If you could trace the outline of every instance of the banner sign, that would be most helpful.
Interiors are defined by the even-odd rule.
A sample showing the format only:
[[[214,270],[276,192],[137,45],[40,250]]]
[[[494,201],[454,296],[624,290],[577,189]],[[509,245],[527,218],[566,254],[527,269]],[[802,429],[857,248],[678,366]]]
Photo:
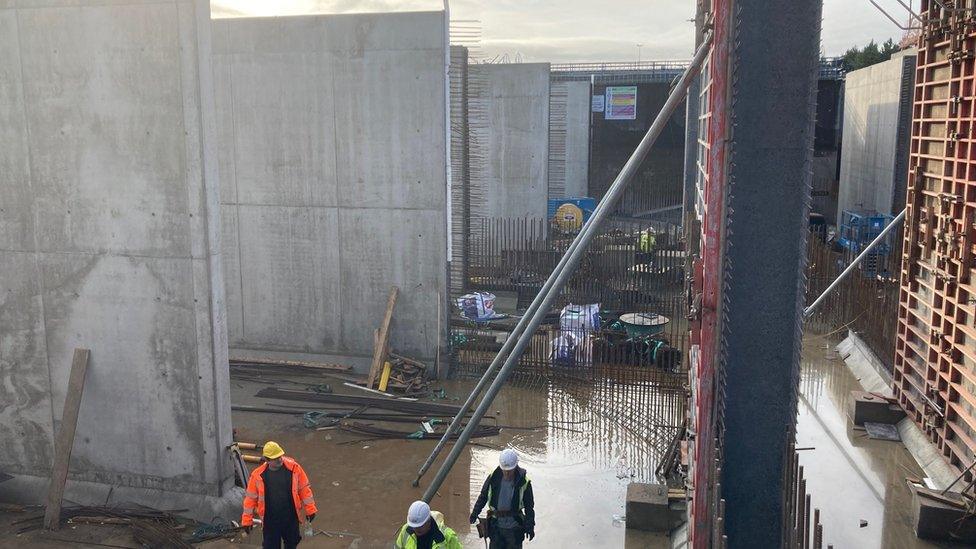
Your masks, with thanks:
[[[607,87],[605,93],[605,120],[636,120],[637,96],[637,86],[623,86],[621,87]]]

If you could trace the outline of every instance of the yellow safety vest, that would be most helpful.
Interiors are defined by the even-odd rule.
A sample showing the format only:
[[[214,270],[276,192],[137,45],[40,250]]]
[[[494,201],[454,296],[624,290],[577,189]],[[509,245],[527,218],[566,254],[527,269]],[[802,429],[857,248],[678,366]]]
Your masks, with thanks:
[[[527,473],[525,476],[525,481],[519,489],[518,493],[517,508],[510,511],[517,513],[522,512],[525,489],[526,490],[531,483],[531,479]],[[496,511],[496,508],[492,504],[493,487],[489,481],[488,492],[488,506],[491,511]]]
[[[432,549],[463,549],[458,537],[455,531],[445,525],[443,514],[437,511],[432,511],[431,515],[444,537],[444,541],[432,544]],[[408,531],[410,525],[404,524],[400,529],[397,535],[394,545],[395,549],[417,549],[418,545],[416,535]]]

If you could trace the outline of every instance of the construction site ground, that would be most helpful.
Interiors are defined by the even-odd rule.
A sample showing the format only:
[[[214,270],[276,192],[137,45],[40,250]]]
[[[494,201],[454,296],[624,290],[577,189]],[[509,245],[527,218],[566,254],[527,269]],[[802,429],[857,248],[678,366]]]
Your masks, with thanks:
[[[905,477],[923,478],[924,474],[910,453],[901,442],[870,439],[865,431],[854,429],[847,412],[851,391],[863,390],[857,379],[834,349],[839,340],[807,335],[804,340],[802,362],[796,448],[811,448],[799,452],[813,508],[820,508],[826,544],[838,548],[855,547],[865,549],[914,549],[958,546],[928,542],[915,537],[911,521],[911,496]]]
[[[537,537],[526,547],[665,547],[664,537],[625,528],[625,491],[633,473],[627,448],[621,444],[614,453],[615,441],[601,441],[588,422],[555,424],[562,419],[551,410],[546,389],[506,386],[491,408],[499,424],[520,429],[503,429],[499,436],[477,439],[469,451],[463,453],[430,506],[444,513],[448,525],[457,531],[465,547],[480,547],[484,544],[466,518],[488,473],[496,467],[498,451],[509,445],[520,452],[520,465],[528,470],[536,497]],[[435,445],[433,440],[370,440],[354,443],[365,436],[332,430],[318,431],[304,427],[301,416],[234,411],[233,418],[239,441],[276,441],[306,469],[320,510],[313,527],[324,532],[302,542],[301,546],[313,548],[388,547],[405,519],[408,505],[420,497],[447,452],[448,447],[417,489],[411,486],[418,469]],[[68,538],[79,547],[103,545],[137,547],[125,526],[68,525],[59,533],[35,532],[16,537],[17,526],[10,523],[26,516],[22,513],[0,513],[0,546],[64,547]],[[233,404],[264,405],[268,402],[252,396],[267,385],[232,379]],[[473,382],[448,382],[441,384],[449,398],[437,402],[460,404],[452,399],[467,396]],[[200,547],[260,546],[260,530],[256,528],[249,538],[205,543]],[[335,384],[346,393],[368,395]],[[308,403],[284,403],[301,406]]]
[[[458,533],[466,548],[484,545],[466,519],[485,477],[496,466],[498,450],[509,445],[517,449],[532,479],[537,503],[537,538],[526,547],[670,547],[665,537],[625,529],[625,489],[631,480],[650,480],[636,472],[647,463],[633,444],[605,434],[600,426],[568,413],[557,386],[540,387],[506,386],[490,410],[503,427],[501,435],[477,439],[468,452],[463,452],[432,504]],[[949,547],[918,540],[912,531],[906,477],[925,476],[901,443],[869,439],[864,432],[852,428],[845,409],[850,392],[861,387],[832,347],[837,342],[808,334],[804,347],[797,441],[803,467],[814,507],[820,508],[826,541],[836,547],[902,549]],[[301,416],[235,411],[233,417],[239,440],[261,442],[274,439],[304,466],[310,477],[320,511],[314,525],[319,534],[302,542],[303,548],[387,547],[404,519],[407,506],[420,496],[440,460],[417,489],[410,485],[419,467],[434,446],[434,441],[396,440],[363,440],[363,435],[305,428]],[[137,547],[127,526],[66,525],[60,532],[33,532],[17,537],[15,523],[28,513],[0,513],[0,547]],[[269,405],[252,395],[267,385],[232,378],[233,403],[245,405]],[[440,383],[449,398],[437,402],[456,404],[472,388],[472,381]],[[260,529],[247,538],[205,543],[202,547],[260,546]],[[337,391],[359,394],[336,383]]]

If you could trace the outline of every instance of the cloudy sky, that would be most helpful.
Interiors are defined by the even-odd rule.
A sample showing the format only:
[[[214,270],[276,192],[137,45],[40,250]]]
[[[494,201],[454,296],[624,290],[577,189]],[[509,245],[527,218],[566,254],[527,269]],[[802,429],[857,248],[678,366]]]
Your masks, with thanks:
[[[451,5],[451,20],[479,20],[482,31],[481,43],[482,57],[490,58],[507,54],[511,60],[518,54],[524,61],[570,62],[575,61],[635,61],[638,54],[637,44],[643,44],[640,55],[643,60],[688,58],[692,55],[693,26],[688,20],[694,16],[694,0],[452,0]],[[443,9],[442,0],[212,0],[214,16],[285,15],[308,13],[339,13],[432,10]],[[840,55],[852,45],[894,38],[897,43],[902,32],[865,0],[824,0],[823,49],[827,55]],[[896,2],[885,0],[878,2],[895,15],[900,8]]]

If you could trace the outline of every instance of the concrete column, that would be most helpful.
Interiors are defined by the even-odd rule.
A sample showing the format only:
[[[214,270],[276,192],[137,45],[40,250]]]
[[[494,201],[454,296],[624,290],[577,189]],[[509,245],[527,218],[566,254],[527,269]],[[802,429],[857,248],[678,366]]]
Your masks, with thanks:
[[[720,326],[720,379],[724,380],[724,410],[722,444],[721,494],[725,501],[725,530],[731,547],[781,547],[786,459],[794,433],[797,410],[804,276],[820,41],[821,3],[756,0],[735,0],[731,6],[730,75],[728,82],[730,140],[727,146],[725,229],[723,244],[723,313]]]
[[[92,349],[65,497],[76,503],[135,502],[162,508],[188,508],[200,518],[237,513],[240,502],[233,490],[233,474],[225,447],[231,439],[215,148],[215,127],[210,55],[209,2],[200,1],[144,0],[118,4],[52,0],[38,4],[5,2],[0,10],[0,196],[4,197],[0,212],[0,440],[0,469],[19,475],[4,485],[5,498],[33,502],[43,497],[52,461],[52,438],[61,416],[73,348]]]

